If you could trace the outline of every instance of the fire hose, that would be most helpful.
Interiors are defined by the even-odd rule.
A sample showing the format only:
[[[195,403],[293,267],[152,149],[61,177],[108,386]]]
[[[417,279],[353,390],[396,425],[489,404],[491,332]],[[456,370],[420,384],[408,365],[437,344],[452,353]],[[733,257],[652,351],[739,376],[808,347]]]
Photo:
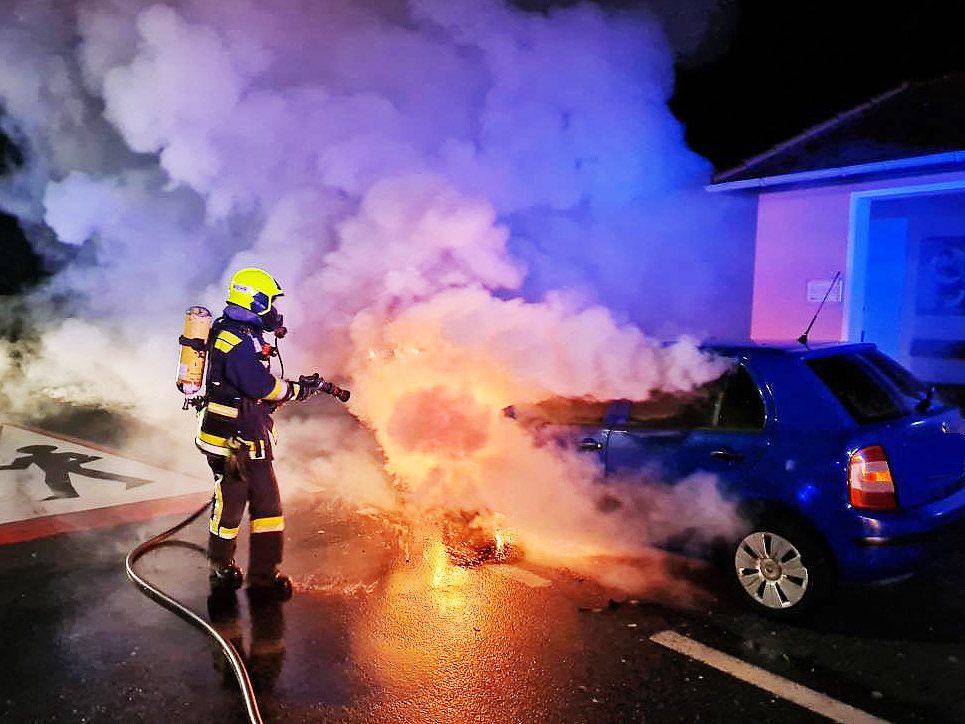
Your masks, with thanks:
[[[190,524],[209,509],[211,503],[205,503],[202,507],[171,528],[138,545],[128,553],[125,562],[127,576],[145,595],[210,636],[220,647],[236,678],[249,721],[253,724],[263,724],[256,697],[248,671],[240,655],[231,642],[226,639],[207,621],[188,607],[141,576],[135,570],[134,565],[144,554],[165,544],[169,538]]]

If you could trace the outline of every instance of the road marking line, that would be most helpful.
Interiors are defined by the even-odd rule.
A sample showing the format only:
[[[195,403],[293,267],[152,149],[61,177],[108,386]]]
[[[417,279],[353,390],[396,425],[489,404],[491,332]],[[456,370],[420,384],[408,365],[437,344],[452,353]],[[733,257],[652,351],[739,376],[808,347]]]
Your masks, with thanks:
[[[533,588],[537,588],[546,587],[551,585],[551,581],[514,565],[501,564],[487,567],[494,573],[517,581]]]
[[[181,515],[194,510],[206,500],[210,499],[210,495],[196,493],[179,496],[141,501],[112,506],[39,517],[24,520],[0,523],[0,546],[30,541],[59,534],[110,528],[135,522],[145,522],[162,516]]]
[[[732,676],[834,721],[849,724],[888,724],[884,720],[818,692],[700,643],[688,637],[666,629],[651,636],[651,641]]]

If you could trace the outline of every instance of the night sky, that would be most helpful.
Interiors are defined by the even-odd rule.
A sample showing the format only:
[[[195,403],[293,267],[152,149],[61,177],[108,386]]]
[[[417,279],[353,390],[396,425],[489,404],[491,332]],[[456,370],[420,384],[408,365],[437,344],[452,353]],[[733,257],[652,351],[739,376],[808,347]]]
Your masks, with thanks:
[[[809,0],[805,2],[782,2],[778,0],[709,0],[705,5],[719,7],[717,32],[711,34],[708,50],[678,64],[676,94],[670,106],[687,127],[687,139],[692,148],[712,161],[719,172],[727,169],[814,125],[908,80],[925,79],[965,71],[965,45],[962,41],[962,24],[953,17],[960,3],[923,1],[895,3],[839,0]],[[675,15],[674,3],[667,2],[669,15]]]
[[[656,7],[680,53],[677,65],[677,87],[670,107],[686,126],[689,145],[723,171],[806,129],[905,81],[965,71],[965,43],[961,41],[962,27],[954,18],[955,2],[882,3],[833,0],[786,1],[769,0],[599,0],[608,7]],[[35,277],[38,266],[9,218],[0,217],[4,264],[0,265],[0,295],[17,291],[23,279]],[[517,0],[518,5],[538,10],[565,3],[542,0]],[[10,152],[0,135],[0,170]]]

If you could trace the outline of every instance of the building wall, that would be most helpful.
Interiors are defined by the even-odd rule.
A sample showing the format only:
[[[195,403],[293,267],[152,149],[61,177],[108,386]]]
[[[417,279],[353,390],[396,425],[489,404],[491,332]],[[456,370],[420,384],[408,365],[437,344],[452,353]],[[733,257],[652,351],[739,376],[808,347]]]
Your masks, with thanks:
[[[756,340],[786,340],[796,338],[803,332],[818,306],[818,301],[807,301],[808,281],[830,281],[836,271],[840,271],[844,280],[842,302],[828,302],[811,332],[810,339],[814,341],[837,341],[847,338],[845,311],[848,306],[849,237],[851,233],[852,199],[855,194],[945,183],[965,183],[965,172],[885,179],[785,190],[765,191],[759,194],[751,325],[751,337]]]

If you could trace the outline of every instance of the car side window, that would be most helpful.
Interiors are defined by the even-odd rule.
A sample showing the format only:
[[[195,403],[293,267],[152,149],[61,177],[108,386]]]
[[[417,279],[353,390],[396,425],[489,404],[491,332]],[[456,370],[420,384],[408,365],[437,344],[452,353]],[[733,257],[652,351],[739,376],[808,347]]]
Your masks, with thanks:
[[[719,397],[715,428],[724,430],[746,431],[763,429],[765,422],[765,406],[760,390],[748,371],[742,365],[726,376],[723,394]]]
[[[513,416],[525,423],[590,427],[602,426],[609,403],[600,401],[572,398],[552,398],[539,403],[514,406]]]
[[[631,402],[626,422],[622,427],[629,429],[669,429],[680,430],[712,427],[717,399],[720,395],[720,381],[715,381],[686,394],[672,394],[656,391],[647,400]]]

